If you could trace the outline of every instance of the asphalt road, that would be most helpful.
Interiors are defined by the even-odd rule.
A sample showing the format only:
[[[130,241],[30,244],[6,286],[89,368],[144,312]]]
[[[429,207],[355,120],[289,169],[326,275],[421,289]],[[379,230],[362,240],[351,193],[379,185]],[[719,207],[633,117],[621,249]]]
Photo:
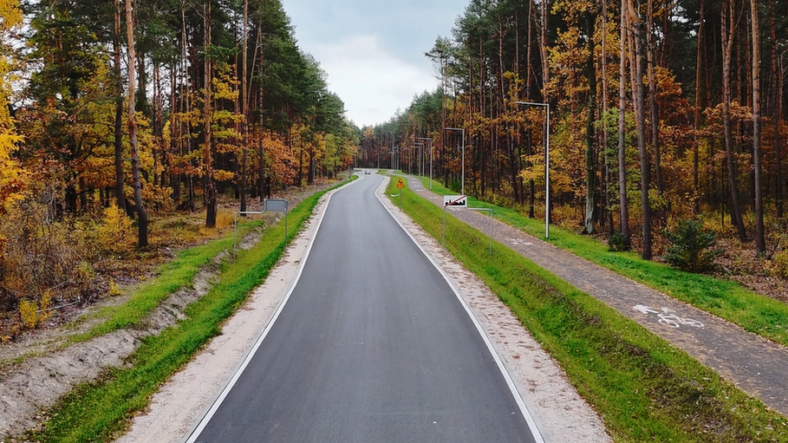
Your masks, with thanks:
[[[519,407],[496,362],[474,324],[446,281],[375,197],[374,193],[383,177],[363,174],[360,181],[333,195],[300,278],[282,312],[238,380],[197,437],[197,442],[454,442],[531,442],[535,441]]]

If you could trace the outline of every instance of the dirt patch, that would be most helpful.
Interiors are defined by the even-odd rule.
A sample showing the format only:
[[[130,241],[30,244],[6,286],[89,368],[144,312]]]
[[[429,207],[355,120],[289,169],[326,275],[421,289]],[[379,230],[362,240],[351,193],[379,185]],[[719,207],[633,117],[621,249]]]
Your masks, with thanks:
[[[45,325],[45,328],[34,331],[29,331],[15,340],[0,345],[0,379],[13,366],[15,361],[26,357],[46,354],[52,352],[66,345],[69,337],[86,332],[105,320],[97,315],[100,310],[106,307],[118,306],[128,301],[129,295],[122,295],[114,297],[107,298],[89,307],[72,307],[69,312],[58,312],[58,315],[72,319],[67,325],[62,319],[54,319],[51,324]]]
[[[50,408],[77,384],[93,380],[106,368],[122,366],[129,354],[133,353],[144,337],[157,334],[184,317],[184,308],[206,294],[218,278],[221,260],[228,255],[223,253],[199,271],[191,288],[185,287],[173,293],[143,319],[140,327],[115,331],[84,342],[75,344],[45,356],[29,358],[0,376],[0,435],[7,436],[18,435],[38,424],[40,411]]]

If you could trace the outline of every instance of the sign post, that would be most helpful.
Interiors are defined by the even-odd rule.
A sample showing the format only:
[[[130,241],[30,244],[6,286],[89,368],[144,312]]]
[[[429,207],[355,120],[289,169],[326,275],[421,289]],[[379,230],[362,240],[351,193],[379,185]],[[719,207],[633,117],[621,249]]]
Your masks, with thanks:
[[[402,193],[404,192],[400,191],[404,188],[404,183],[402,179],[403,178],[399,178],[396,186],[397,186],[398,189],[400,189],[399,197],[400,203],[400,208],[402,211]]]
[[[443,222],[443,248],[446,249],[445,245],[446,231],[446,212],[447,208],[464,208],[476,211],[489,211],[490,215],[489,247],[490,255],[492,255],[492,244],[493,222],[493,214],[492,209],[486,208],[471,208],[467,206],[467,196],[463,195],[448,195],[443,197],[444,199]]]
[[[285,243],[287,242],[288,222],[288,204],[287,200],[279,199],[265,199],[264,211],[281,212],[285,212],[285,230],[284,239]]]
[[[285,212],[285,234],[284,239],[286,243],[287,237],[288,224],[287,215],[288,204],[287,200],[269,199],[264,202],[264,210],[260,212],[244,211],[235,213],[234,220],[234,236],[233,249],[234,255],[237,248],[237,223],[239,215],[262,214],[270,211],[273,212]]]
[[[467,207],[467,195],[445,195],[443,198],[444,202],[443,219],[443,248],[446,249],[445,245],[446,223],[446,209],[449,207]]]

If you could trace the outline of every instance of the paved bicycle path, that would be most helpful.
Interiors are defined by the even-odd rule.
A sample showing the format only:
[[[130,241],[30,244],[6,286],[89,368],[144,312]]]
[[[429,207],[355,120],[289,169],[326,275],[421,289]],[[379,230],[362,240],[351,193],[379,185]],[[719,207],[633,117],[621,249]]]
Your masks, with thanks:
[[[712,369],[726,379],[788,418],[788,349],[757,335],[745,331],[740,327],[613,272],[494,219],[493,238],[578,288],[593,296],[674,345]],[[452,210],[453,216],[485,233],[489,232],[489,216],[475,211]],[[443,198],[427,189],[414,177],[408,177],[409,188],[439,207],[443,207]]]

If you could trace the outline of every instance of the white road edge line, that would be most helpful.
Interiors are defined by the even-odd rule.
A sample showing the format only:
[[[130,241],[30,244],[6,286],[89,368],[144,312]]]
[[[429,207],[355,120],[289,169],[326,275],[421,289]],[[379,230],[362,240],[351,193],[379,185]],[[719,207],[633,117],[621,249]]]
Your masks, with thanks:
[[[452,282],[447,275],[430,254],[427,253],[411,234],[402,224],[392,212],[383,202],[380,197],[379,191],[381,187],[387,184],[388,180],[384,180],[374,193],[381,204],[420,250],[428,259],[443,277],[450,287],[472,321],[487,346],[504,378],[514,398],[534,437],[536,443],[546,443],[536,422],[528,409],[522,396],[514,382],[508,370],[499,356],[486,333],[469,307],[460,294],[458,289]]]
[[[310,238],[309,243],[303,257],[300,262],[296,276],[289,289],[285,297],[280,304],[271,320],[266,327],[260,334],[253,345],[249,350],[239,366],[235,370],[233,374],[227,382],[220,393],[206,410],[200,419],[183,441],[185,443],[195,443],[204,429],[234,386],[254,356],[281,313],[298,283],[312,248],[314,241],[317,236],[325,214],[327,211],[331,198],[336,193],[360,181],[364,178],[359,175],[359,178],[341,187],[330,192],[323,211],[320,215],[314,235]]]

